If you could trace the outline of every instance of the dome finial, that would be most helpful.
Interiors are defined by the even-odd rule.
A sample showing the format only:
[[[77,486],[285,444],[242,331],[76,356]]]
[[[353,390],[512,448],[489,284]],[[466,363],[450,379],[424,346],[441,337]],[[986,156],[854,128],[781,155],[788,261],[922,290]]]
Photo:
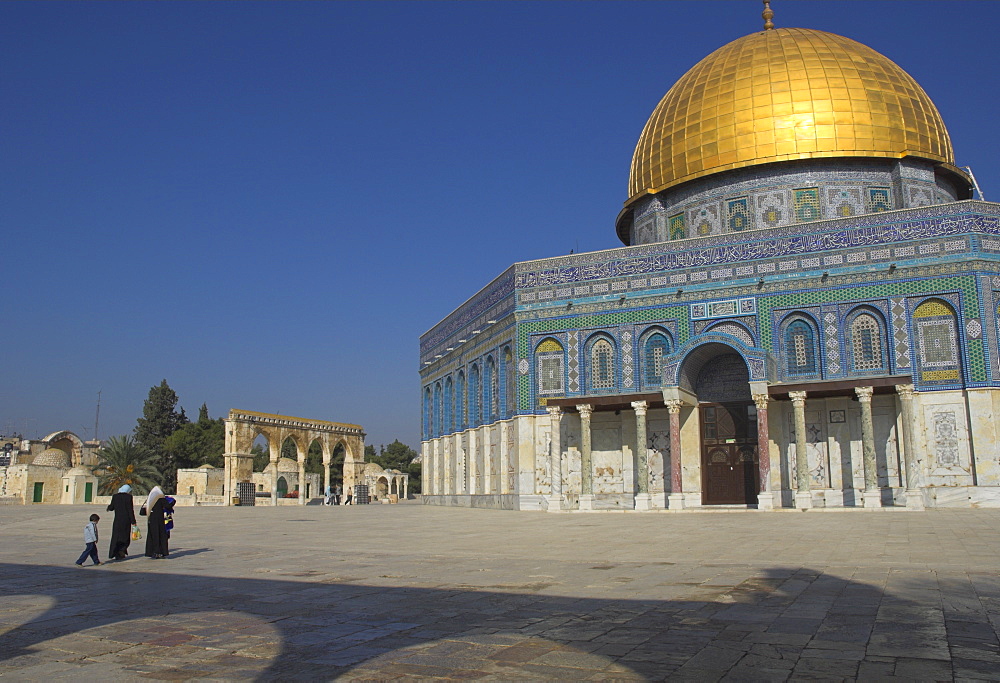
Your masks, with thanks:
[[[764,30],[774,30],[774,24],[772,20],[774,13],[770,6],[770,0],[763,0],[764,8],[762,13],[762,17],[765,21],[764,26]]]

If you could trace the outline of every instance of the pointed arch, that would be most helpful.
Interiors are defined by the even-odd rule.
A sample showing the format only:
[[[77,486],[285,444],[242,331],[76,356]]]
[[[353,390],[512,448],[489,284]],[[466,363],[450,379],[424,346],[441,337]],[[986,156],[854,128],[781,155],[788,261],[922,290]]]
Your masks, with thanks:
[[[817,378],[821,376],[821,356],[818,345],[819,335],[817,322],[812,316],[800,311],[795,311],[785,317],[781,324],[781,339],[785,361],[784,370],[786,377],[797,379]]]
[[[544,396],[550,396],[561,395],[565,393],[565,351],[561,343],[554,338],[549,337],[542,340],[535,348],[535,363],[537,382],[537,394]]]
[[[443,432],[442,407],[442,386],[440,382],[436,382],[434,389],[433,399],[434,407],[434,415],[435,419],[433,425],[433,436],[436,437],[441,436]]]
[[[888,368],[885,338],[885,321],[880,312],[869,306],[860,306],[850,311],[845,320],[846,337],[845,344],[850,361],[851,372],[858,374],[875,374],[887,372]]]
[[[596,333],[587,339],[585,346],[585,371],[587,391],[594,393],[605,393],[614,390],[617,385],[617,348],[613,338],[606,333]]]
[[[640,356],[642,385],[647,388],[658,388],[663,386],[664,380],[664,359],[674,351],[674,347],[671,335],[663,327],[656,326],[646,330],[640,338]]]
[[[431,388],[425,386],[423,406],[423,435],[425,441],[431,438],[431,427],[433,416]]]
[[[961,382],[961,358],[958,333],[957,315],[954,308],[946,301],[936,298],[931,298],[918,305],[913,314],[913,331],[916,338],[918,375],[920,383],[924,385],[952,385]]]
[[[445,379],[443,393],[444,429],[443,433],[447,434],[452,432],[454,427],[453,418],[453,381],[450,376]]]

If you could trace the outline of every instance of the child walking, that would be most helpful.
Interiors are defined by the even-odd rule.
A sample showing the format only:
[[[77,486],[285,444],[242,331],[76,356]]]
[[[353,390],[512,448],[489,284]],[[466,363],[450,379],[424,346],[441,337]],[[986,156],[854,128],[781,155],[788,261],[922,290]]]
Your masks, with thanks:
[[[84,551],[76,562],[77,566],[82,566],[88,556],[92,558],[94,565],[101,565],[98,555],[97,548],[98,537],[97,524],[100,518],[98,514],[93,514],[89,517],[90,521],[84,528],[84,539],[86,546]]]

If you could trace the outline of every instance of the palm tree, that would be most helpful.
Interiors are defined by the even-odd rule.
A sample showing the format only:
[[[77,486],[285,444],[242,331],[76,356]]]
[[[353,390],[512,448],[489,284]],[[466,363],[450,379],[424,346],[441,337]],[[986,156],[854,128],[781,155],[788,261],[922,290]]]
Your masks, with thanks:
[[[100,494],[114,494],[123,484],[130,484],[135,494],[146,494],[162,476],[154,464],[157,456],[151,449],[136,442],[132,436],[111,437],[97,453],[98,462],[94,472],[98,474]]]

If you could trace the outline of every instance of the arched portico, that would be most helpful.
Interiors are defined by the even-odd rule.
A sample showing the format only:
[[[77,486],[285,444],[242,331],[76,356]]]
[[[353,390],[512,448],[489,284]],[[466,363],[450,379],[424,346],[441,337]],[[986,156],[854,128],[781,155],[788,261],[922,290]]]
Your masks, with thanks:
[[[225,422],[226,453],[225,496],[228,505],[237,491],[237,484],[250,482],[253,470],[251,450],[255,439],[261,435],[267,439],[269,446],[269,464],[266,471],[271,472],[271,488],[272,504],[277,505],[278,491],[278,463],[282,444],[289,438],[295,444],[300,482],[305,482],[306,458],[310,447],[315,441],[321,449],[324,471],[324,487],[330,485],[330,468],[334,453],[339,449],[344,450],[343,477],[345,489],[361,481],[364,465],[364,433],[361,427],[356,425],[237,410],[231,410]],[[307,501],[304,485],[298,502],[304,505]],[[313,490],[312,495],[321,493]]]

